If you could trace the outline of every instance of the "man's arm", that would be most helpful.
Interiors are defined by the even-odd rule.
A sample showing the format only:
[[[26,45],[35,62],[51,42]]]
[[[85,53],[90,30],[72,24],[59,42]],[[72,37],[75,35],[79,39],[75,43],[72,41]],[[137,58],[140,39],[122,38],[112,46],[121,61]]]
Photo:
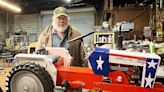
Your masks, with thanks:
[[[48,36],[47,38],[47,36],[49,32],[50,31],[51,31],[52,26],[50,25],[46,27],[39,36],[37,42],[38,46],[37,44],[37,49],[38,49],[42,48],[46,46]]]

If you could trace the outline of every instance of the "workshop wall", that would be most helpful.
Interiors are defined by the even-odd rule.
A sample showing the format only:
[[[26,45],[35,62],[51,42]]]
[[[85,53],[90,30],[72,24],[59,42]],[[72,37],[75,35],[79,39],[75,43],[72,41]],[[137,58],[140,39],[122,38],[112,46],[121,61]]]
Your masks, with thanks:
[[[145,26],[149,26],[149,21],[150,17],[149,12],[150,10],[146,7],[131,7],[127,8],[118,8],[113,10],[112,12],[114,15],[113,20],[112,18],[113,22],[112,24],[114,24],[118,22],[125,21],[130,22],[134,22],[135,29],[130,32],[129,33],[130,38],[133,38],[134,34],[136,34],[137,38],[142,38],[142,35],[140,34],[143,34],[143,29]]]
[[[8,13],[8,14],[5,12],[1,13],[0,14],[0,39],[1,41],[1,37],[2,35],[2,39],[7,38],[8,38],[10,33],[15,32],[23,31],[29,33],[27,34],[34,33],[38,33],[41,29],[41,21],[40,23],[41,19],[40,14],[33,14],[19,15],[15,15]]]
[[[0,12],[0,42],[4,37],[4,36],[6,29],[6,14],[2,12]]]
[[[41,19],[40,14],[27,14],[25,15],[15,15],[14,18],[14,32],[20,32],[21,31],[29,33],[38,33],[40,29],[40,17]]]
[[[8,31],[6,31],[6,35],[4,36],[8,38],[9,37],[9,33],[8,35],[7,33],[14,32],[15,26],[14,25],[15,21],[14,23],[15,18],[14,20],[14,15],[12,14],[9,14],[5,16],[8,16],[8,20],[6,20],[6,23],[8,23],[8,27],[7,25],[8,28],[5,29]]]

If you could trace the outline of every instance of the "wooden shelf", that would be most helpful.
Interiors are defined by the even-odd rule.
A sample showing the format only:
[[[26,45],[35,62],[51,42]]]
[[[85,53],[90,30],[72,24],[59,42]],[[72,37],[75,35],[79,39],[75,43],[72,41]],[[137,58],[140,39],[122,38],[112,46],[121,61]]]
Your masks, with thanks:
[[[94,44],[99,46],[100,45],[107,44],[111,44],[112,46],[112,48],[115,42],[115,33],[113,32],[95,32],[94,35]]]

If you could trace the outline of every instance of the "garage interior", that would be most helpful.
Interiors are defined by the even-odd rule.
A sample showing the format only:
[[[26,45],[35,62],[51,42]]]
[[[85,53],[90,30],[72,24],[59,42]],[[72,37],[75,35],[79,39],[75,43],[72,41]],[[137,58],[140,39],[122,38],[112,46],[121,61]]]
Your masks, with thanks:
[[[155,54],[159,56],[161,61],[160,61],[161,71],[159,72],[164,74],[164,0],[71,0],[68,3],[67,0],[0,0],[1,1],[6,2],[12,5],[19,7],[22,11],[14,11],[11,7],[0,5],[0,86],[3,91],[1,92],[6,92],[6,77],[9,73],[13,67],[17,66],[17,63],[14,58],[16,54],[22,53],[31,54],[35,54],[36,50],[35,46],[37,45],[36,43],[39,36],[42,31],[46,26],[50,25],[52,21],[53,11],[56,7],[62,6],[68,9],[68,13],[70,18],[69,24],[77,28],[81,34],[85,36],[83,39],[85,51],[88,53],[93,50],[97,47],[119,50],[127,52],[139,53],[151,53]],[[157,80],[157,82],[161,82],[163,90],[164,88],[164,75],[161,75]],[[108,31],[103,31],[102,29],[103,23],[108,23]],[[101,91],[95,91],[96,89],[88,91],[83,92],[103,92]]]

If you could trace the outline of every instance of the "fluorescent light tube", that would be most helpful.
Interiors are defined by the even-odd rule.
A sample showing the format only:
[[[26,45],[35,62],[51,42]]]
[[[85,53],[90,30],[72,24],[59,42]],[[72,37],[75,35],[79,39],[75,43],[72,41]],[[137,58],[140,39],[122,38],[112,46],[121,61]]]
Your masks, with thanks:
[[[21,12],[21,9],[18,7],[9,3],[2,0],[0,0],[0,6],[2,6],[10,9],[11,10],[18,12]]]

